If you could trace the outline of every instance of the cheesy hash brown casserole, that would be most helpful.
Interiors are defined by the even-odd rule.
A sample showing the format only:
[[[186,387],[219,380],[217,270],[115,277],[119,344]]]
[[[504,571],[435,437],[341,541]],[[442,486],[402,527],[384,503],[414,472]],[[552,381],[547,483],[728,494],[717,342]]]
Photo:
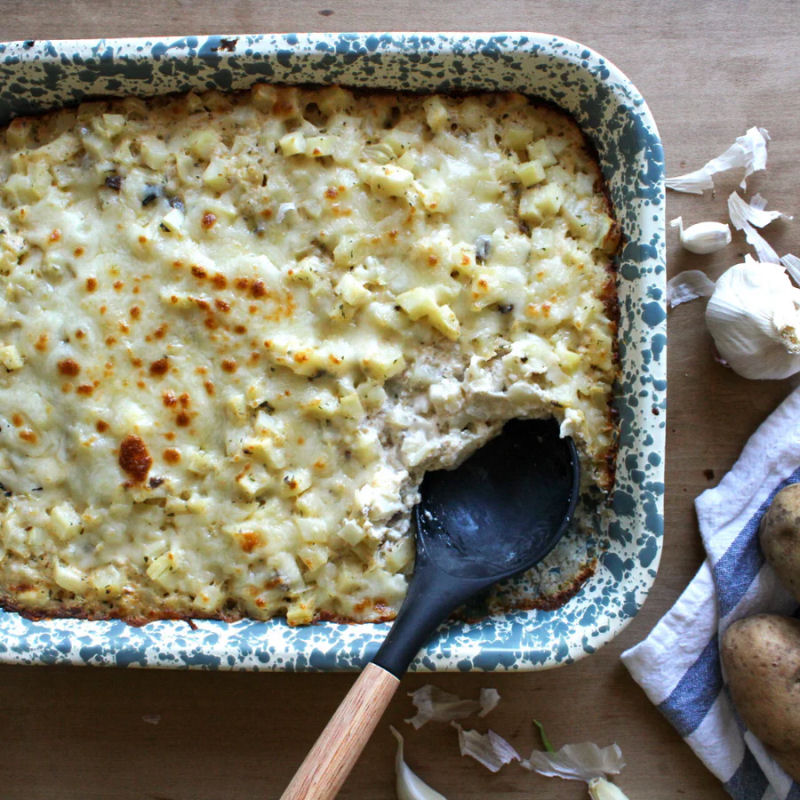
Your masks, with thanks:
[[[99,102],[11,123],[0,142],[0,605],[31,615],[117,616],[135,622],[167,617],[267,618],[283,613],[293,625],[324,619],[372,621],[395,616],[415,557],[409,519],[423,471],[455,465],[514,417],[555,416],[580,447],[587,484],[608,488],[613,478],[614,430],[609,404],[615,375],[616,296],[612,259],[620,239],[593,155],[570,118],[519,95],[423,96],[258,86],[247,92]]]

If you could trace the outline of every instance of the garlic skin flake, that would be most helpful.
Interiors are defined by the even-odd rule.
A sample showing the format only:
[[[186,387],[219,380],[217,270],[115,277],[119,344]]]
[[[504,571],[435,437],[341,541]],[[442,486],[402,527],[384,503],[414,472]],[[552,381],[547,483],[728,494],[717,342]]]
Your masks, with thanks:
[[[686,270],[676,275],[667,282],[667,306],[671,309],[678,305],[703,297],[709,297],[714,293],[715,283],[706,274],[699,270]]]
[[[447,800],[443,795],[433,789],[415,774],[404,761],[404,741],[402,735],[391,725],[390,730],[398,743],[395,760],[396,782],[396,792],[398,800]]]
[[[800,289],[795,288],[781,265],[773,263],[759,263],[749,259],[744,263],[733,266],[717,280],[714,292],[706,307],[706,323],[721,356],[738,374],[751,379],[782,379],[800,371]]]
[[[470,756],[494,773],[500,770],[502,766],[514,761],[520,761],[520,757],[516,750],[504,739],[490,729],[486,734],[481,734],[475,730],[465,730],[455,721],[450,724],[458,730],[459,749],[462,756]]]
[[[416,691],[408,693],[417,711],[416,716],[404,720],[417,730],[430,721],[449,722],[467,717],[482,711],[484,707],[484,702],[463,699],[430,684],[426,684]]]
[[[765,169],[767,161],[767,143],[770,139],[768,132],[765,128],[751,127],[743,136],[737,137],[736,142],[722,154],[708,162],[698,170],[672,178],[667,178],[665,182],[666,188],[676,191],[698,194],[714,188],[713,175],[735,168],[744,168],[745,173],[740,186],[745,189],[747,177],[757,171]]]
[[[696,254],[710,254],[723,248],[731,242],[731,232],[728,224],[712,221],[700,222],[684,229],[682,218],[678,217],[670,222],[670,227],[679,227],[680,242],[685,249]]]
[[[787,272],[795,283],[800,287],[800,258],[792,254],[787,254],[780,258],[780,263],[785,267]]]
[[[479,701],[481,709],[477,716],[482,718],[486,716],[499,704],[501,697],[498,691],[493,688],[481,688],[479,696]]]
[[[568,780],[580,780],[588,783],[594,779],[603,778],[609,774],[617,774],[626,766],[621,750],[616,744],[601,748],[593,742],[566,744],[554,753],[538,750],[534,750],[528,760],[522,762],[522,766],[547,777],[557,777]]]
[[[759,194],[754,195],[749,204],[734,191],[728,198],[728,208],[731,221],[735,229],[744,231],[747,242],[753,247],[757,255],[758,260],[763,262],[778,263],[779,259],[777,253],[761,235],[757,232],[753,226],[761,228],[780,217],[789,220],[793,218],[778,211],[766,211],[766,200]]]

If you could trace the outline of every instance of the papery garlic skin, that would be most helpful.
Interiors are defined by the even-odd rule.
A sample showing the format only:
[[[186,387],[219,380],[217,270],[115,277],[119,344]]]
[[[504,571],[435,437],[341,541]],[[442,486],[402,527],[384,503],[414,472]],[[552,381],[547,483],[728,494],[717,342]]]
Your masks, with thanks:
[[[714,293],[715,283],[706,274],[698,270],[686,270],[674,276],[667,283],[667,303],[669,310],[680,304],[704,297],[709,297]]]
[[[616,785],[601,777],[590,780],[588,784],[589,794],[592,800],[630,800]]]
[[[765,169],[767,161],[767,145],[771,137],[766,129],[753,126],[744,133],[724,153],[708,162],[703,167],[690,173],[665,179],[666,188],[678,191],[699,194],[714,188],[713,175],[738,167],[744,168],[744,178],[740,184],[741,188],[746,188],[746,179],[755,172]]]
[[[616,743],[602,748],[592,742],[566,744],[556,752],[533,750],[529,759],[521,762],[521,766],[547,777],[556,777],[568,780],[579,780],[589,782],[594,779],[604,777],[609,774],[617,774],[626,766],[621,750]]]
[[[671,227],[679,227],[680,241],[685,250],[698,254],[709,254],[717,251],[730,244],[732,238],[729,226],[724,223],[712,221],[699,222],[685,229],[683,227],[682,218],[678,217],[670,222]]]
[[[714,292],[706,308],[706,322],[720,355],[738,374],[751,379],[782,379],[800,371],[800,290],[793,287],[783,267],[777,264],[750,261],[730,267],[717,281]]]

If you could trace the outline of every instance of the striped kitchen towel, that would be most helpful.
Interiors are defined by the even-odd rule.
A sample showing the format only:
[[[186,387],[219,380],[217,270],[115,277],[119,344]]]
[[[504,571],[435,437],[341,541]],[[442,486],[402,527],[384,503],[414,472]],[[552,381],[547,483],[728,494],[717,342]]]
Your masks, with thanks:
[[[631,674],[707,767],[718,777],[734,800],[800,800],[800,787],[790,779],[738,719],[723,680],[719,657],[719,635],[733,620],[763,611],[792,615],[798,604],[779,584],[771,568],[765,564],[758,546],[758,525],[776,492],[788,484],[800,482],[800,386],[774,411],[749,440],[736,464],[715,488],[705,491],[694,501],[707,558],[692,582],[644,641],[624,652],[621,657]]]

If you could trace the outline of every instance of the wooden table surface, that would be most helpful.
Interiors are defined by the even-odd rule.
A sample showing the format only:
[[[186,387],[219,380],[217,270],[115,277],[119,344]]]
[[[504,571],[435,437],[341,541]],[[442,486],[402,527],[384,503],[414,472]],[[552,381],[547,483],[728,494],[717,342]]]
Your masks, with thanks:
[[[180,34],[360,30],[529,30],[555,33],[584,42],[617,64],[642,91],[661,129],[669,175],[689,171],[722,151],[751,125],[766,126],[772,137],[768,171],[752,180],[749,189],[762,191],[772,207],[800,215],[797,135],[800,119],[799,23],[793,2],[679,4],[632,0],[575,3],[475,2],[296,0],[290,3],[184,1],[161,4],[132,1],[0,2],[0,40]],[[0,798],[203,800],[276,798],[353,679],[353,675],[246,674],[0,666]],[[659,574],[645,607],[620,637],[590,658],[550,672],[512,675],[466,674],[432,676],[434,684],[465,696],[475,696],[481,687],[496,687],[504,699],[491,717],[491,726],[526,754],[535,744],[531,718],[543,720],[555,744],[585,740],[620,744],[628,765],[617,781],[631,799],[727,798],[722,787],[647,700],[619,661],[620,652],[643,638],[681,592],[703,559],[692,500],[722,477],[751,433],[798,381],[748,382],[715,362],[703,321],[703,302],[678,307],[669,317],[669,393],[665,545]],[[459,757],[453,729],[432,724],[415,733],[404,725],[408,763],[448,798],[575,799],[586,796],[583,784],[539,777],[512,766],[493,776],[473,761]],[[393,744],[387,723],[399,725],[412,709],[402,688],[340,796],[362,800],[393,798]],[[725,199],[736,181],[721,180],[715,197],[669,195],[668,219],[681,213],[688,222],[725,218]],[[679,251],[672,230],[668,234],[669,273],[702,266],[713,278],[747,251],[740,235],[723,253],[703,258]],[[767,236],[779,252],[800,252],[800,221],[774,223]],[[432,680],[418,674],[403,680],[408,691]]]

